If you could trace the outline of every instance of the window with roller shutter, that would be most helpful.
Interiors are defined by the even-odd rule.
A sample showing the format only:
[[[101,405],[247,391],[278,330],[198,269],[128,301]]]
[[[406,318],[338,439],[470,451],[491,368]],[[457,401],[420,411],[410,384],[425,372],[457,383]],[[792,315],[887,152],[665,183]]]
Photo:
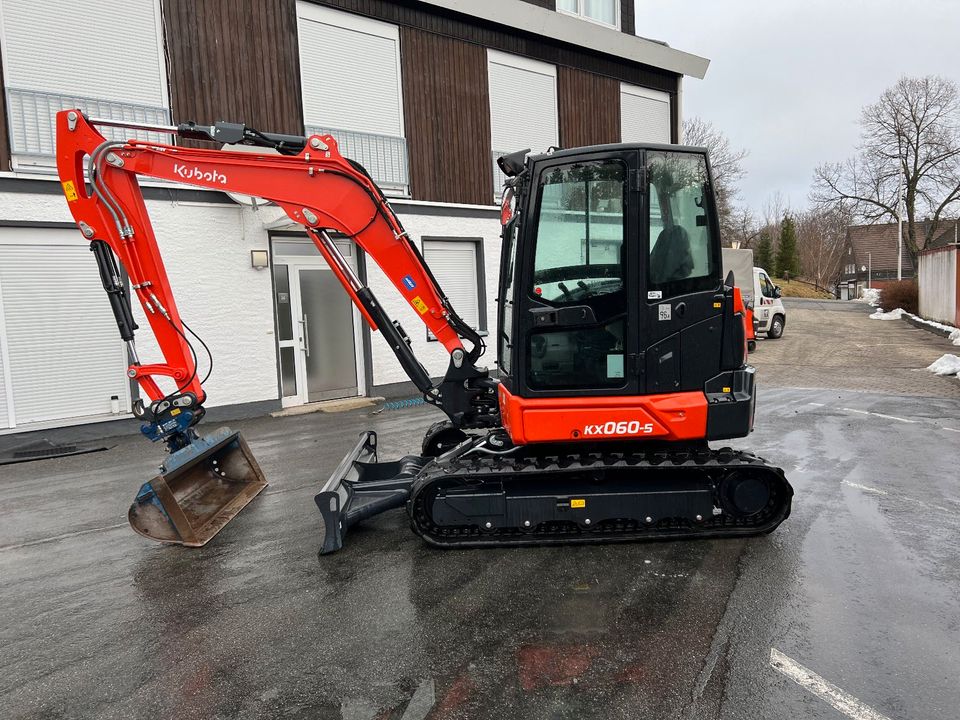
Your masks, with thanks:
[[[671,144],[671,115],[670,94],[626,84],[621,84],[621,138],[623,143],[640,142]]]
[[[10,144],[14,168],[43,171],[54,166],[55,112],[76,106],[92,117],[169,125],[170,117],[161,23],[160,0],[90,0],[68,3],[27,0],[0,0],[0,17],[2,57]],[[123,140],[131,136],[168,143],[169,136],[128,130],[103,128],[107,138]],[[77,55],[78,48],[63,39],[71,38],[81,45],[98,36],[106,47]]]
[[[120,339],[87,242],[73,229],[4,228],[0,234],[0,368],[3,385],[0,389],[0,427],[27,429],[31,424],[52,423],[82,418],[111,416],[113,395],[123,413],[130,412],[130,390],[126,375],[126,351]]]
[[[409,177],[407,149],[404,134],[401,84],[399,28],[394,25],[300,1],[297,6],[302,100],[306,133],[331,134],[337,140],[341,153],[361,163],[386,192],[408,195]]]
[[[492,159],[494,168],[494,195],[500,197],[504,178],[496,163],[497,158],[503,154],[529,148],[535,153],[541,153],[559,144],[556,78],[556,67],[550,64],[488,49],[488,74],[491,122]]]
[[[484,288],[485,282],[482,251],[482,238],[460,239],[434,239],[424,238],[422,248],[424,259],[457,313],[470,327],[481,332],[486,332],[487,328]],[[434,340],[433,336],[428,331],[428,340]]]

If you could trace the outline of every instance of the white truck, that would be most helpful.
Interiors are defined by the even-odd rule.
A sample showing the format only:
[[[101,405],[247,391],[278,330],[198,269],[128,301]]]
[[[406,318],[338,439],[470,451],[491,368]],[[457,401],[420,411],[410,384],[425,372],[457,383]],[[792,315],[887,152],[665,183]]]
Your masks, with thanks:
[[[735,285],[740,288],[744,302],[753,308],[757,334],[762,334],[771,339],[780,338],[784,331],[786,320],[786,311],[781,300],[781,289],[772,283],[767,272],[763,269],[753,266],[753,251],[749,249],[722,248],[723,277],[733,270]]]

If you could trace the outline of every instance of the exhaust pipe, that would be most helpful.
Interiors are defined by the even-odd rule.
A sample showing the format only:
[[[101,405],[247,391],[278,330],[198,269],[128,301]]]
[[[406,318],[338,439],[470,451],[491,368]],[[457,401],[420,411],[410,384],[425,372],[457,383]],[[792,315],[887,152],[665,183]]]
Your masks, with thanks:
[[[189,445],[171,454],[158,476],[142,486],[128,512],[129,523],[136,532],[152,540],[194,547],[202,547],[267,486],[263,473],[241,433],[222,428],[212,434],[196,439]]]

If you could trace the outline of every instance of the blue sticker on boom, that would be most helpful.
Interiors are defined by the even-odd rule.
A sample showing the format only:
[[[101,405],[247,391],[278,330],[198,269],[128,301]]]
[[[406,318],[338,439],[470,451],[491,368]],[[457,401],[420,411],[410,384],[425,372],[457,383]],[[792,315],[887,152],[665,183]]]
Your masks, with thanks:
[[[410,275],[402,277],[402,281],[404,285],[408,290],[412,290],[416,288],[416,283]]]

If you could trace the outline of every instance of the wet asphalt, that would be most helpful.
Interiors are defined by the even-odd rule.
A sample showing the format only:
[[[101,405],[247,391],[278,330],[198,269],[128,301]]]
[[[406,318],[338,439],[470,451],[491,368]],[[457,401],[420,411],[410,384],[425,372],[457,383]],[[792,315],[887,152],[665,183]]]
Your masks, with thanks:
[[[0,716],[7,718],[406,718],[843,718],[838,711],[770,666],[773,647],[889,718],[955,718],[960,716],[960,399],[837,390],[826,370],[822,389],[763,386],[762,344],[756,356],[761,381],[756,431],[733,446],[751,449],[783,467],[796,491],[793,514],[775,533],[761,538],[578,547],[456,551],[430,550],[408,530],[403,510],[393,511],[350,531],[343,552],[317,559],[322,525],[311,496],[364,428],[378,430],[382,458],[409,453],[438,413],[428,408],[254,419],[233,425],[243,431],[272,485],[208,545],[198,550],[155,545],[129,531],[124,516],[137,486],[155,472],[159,452],[134,435],[110,439],[106,452],[0,467]],[[864,322],[863,332],[875,337],[887,324]],[[793,343],[813,341],[788,324]]]

